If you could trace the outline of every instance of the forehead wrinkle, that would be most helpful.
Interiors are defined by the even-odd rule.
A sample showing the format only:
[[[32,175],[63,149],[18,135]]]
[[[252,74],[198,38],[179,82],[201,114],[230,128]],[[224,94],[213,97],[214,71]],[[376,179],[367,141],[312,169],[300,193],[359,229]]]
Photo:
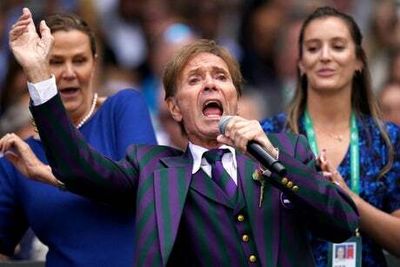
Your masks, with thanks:
[[[189,76],[193,74],[198,74],[203,72],[210,68],[208,67],[201,66],[196,68],[192,70],[191,70],[187,73]],[[217,66],[211,66],[211,72],[214,73],[221,72],[225,74],[229,74],[229,73],[225,68]]]
[[[213,66],[212,69],[213,72],[223,72],[225,74],[229,74],[229,73],[225,68],[217,66]]]
[[[192,70],[188,71],[187,76],[196,75],[202,72],[203,72],[202,69],[202,67],[198,67],[194,69],[190,69]]]

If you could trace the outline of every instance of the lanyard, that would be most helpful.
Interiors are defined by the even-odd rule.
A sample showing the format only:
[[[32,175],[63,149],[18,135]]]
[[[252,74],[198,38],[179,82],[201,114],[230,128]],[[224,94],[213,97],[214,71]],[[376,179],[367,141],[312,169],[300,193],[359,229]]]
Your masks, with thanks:
[[[351,157],[350,161],[351,165],[351,189],[354,193],[359,194],[360,187],[359,183],[360,177],[360,169],[359,164],[360,166],[359,155],[359,144],[358,146],[359,140],[358,129],[356,123],[355,115],[352,111],[351,118],[351,124],[350,128],[351,132],[350,141],[350,152]],[[305,110],[304,115],[304,123],[307,136],[310,145],[312,150],[317,157],[319,149],[318,148],[316,140],[315,132],[313,127],[313,123],[307,110]]]

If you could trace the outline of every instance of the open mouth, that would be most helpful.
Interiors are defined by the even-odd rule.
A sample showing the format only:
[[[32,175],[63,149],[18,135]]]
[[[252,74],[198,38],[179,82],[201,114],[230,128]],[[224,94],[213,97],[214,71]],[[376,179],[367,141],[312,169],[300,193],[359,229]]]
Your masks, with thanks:
[[[202,113],[203,111],[203,115],[207,117],[213,117],[217,116],[218,117],[222,116],[223,112],[223,107],[221,102],[217,100],[209,100],[204,103]]]
[[[63,88],[59,90],[61,95],[66,96],[72,96],[76,94],[78,92],[79,88],[77,87],[65,87],[67,88]]]

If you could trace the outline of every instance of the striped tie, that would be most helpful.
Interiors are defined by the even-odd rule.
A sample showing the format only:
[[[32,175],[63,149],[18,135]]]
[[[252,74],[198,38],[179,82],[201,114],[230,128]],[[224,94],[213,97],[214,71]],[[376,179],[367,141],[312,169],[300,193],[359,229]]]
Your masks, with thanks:
[[[234,181],[226,171],[223,166],[221,161],[223,154],[230,151],[226,149],[213,149],[204,153],[204,156],[210,164],[212,168],[211,176],[213,180],[217,183],[219,187],[223,189],[228,196],[235,201],[237,192],[237,187]]]

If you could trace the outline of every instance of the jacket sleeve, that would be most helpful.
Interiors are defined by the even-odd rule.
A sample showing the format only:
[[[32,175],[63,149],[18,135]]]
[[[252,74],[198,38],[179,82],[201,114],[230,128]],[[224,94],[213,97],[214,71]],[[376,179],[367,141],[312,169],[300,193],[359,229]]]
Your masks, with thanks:
[[[57,95],[45,103],[37,106],[31,106],[31,111],[40,135],[41,140],[45,148],[46,154],[54,175],[65,184],[67,190],[102,202],[121,205],[132,205],[136,192],[139,174],[139,169],[135,154],[136,154],[137,147],[133,145],[129,148],[126,157],[118,162],[112,161],[96,151],[88,145],[81,134],[73,125],[67,115],[59,95]]]
[[[332,183],[318,173],[315,164],[315,157],[310,148],[306,138],[301,135],[297,135],[289,134],[290,143],[294,145],[294,156],[290,154],[284,149],[280,150],[279,159],[287,170],[287,174],[284,178],[273,174],[270,181],[281,190],[287,194],[296,206],[296,210],[302,218],[312,233],[321,238],[333,242],[342,242],[352,236],[355,232],[359,223],[359,216],[356,206],[350,197],[336,185]],[[288,144],[283,144],[275,139],[275,144],[280,147],[287,147]]]

